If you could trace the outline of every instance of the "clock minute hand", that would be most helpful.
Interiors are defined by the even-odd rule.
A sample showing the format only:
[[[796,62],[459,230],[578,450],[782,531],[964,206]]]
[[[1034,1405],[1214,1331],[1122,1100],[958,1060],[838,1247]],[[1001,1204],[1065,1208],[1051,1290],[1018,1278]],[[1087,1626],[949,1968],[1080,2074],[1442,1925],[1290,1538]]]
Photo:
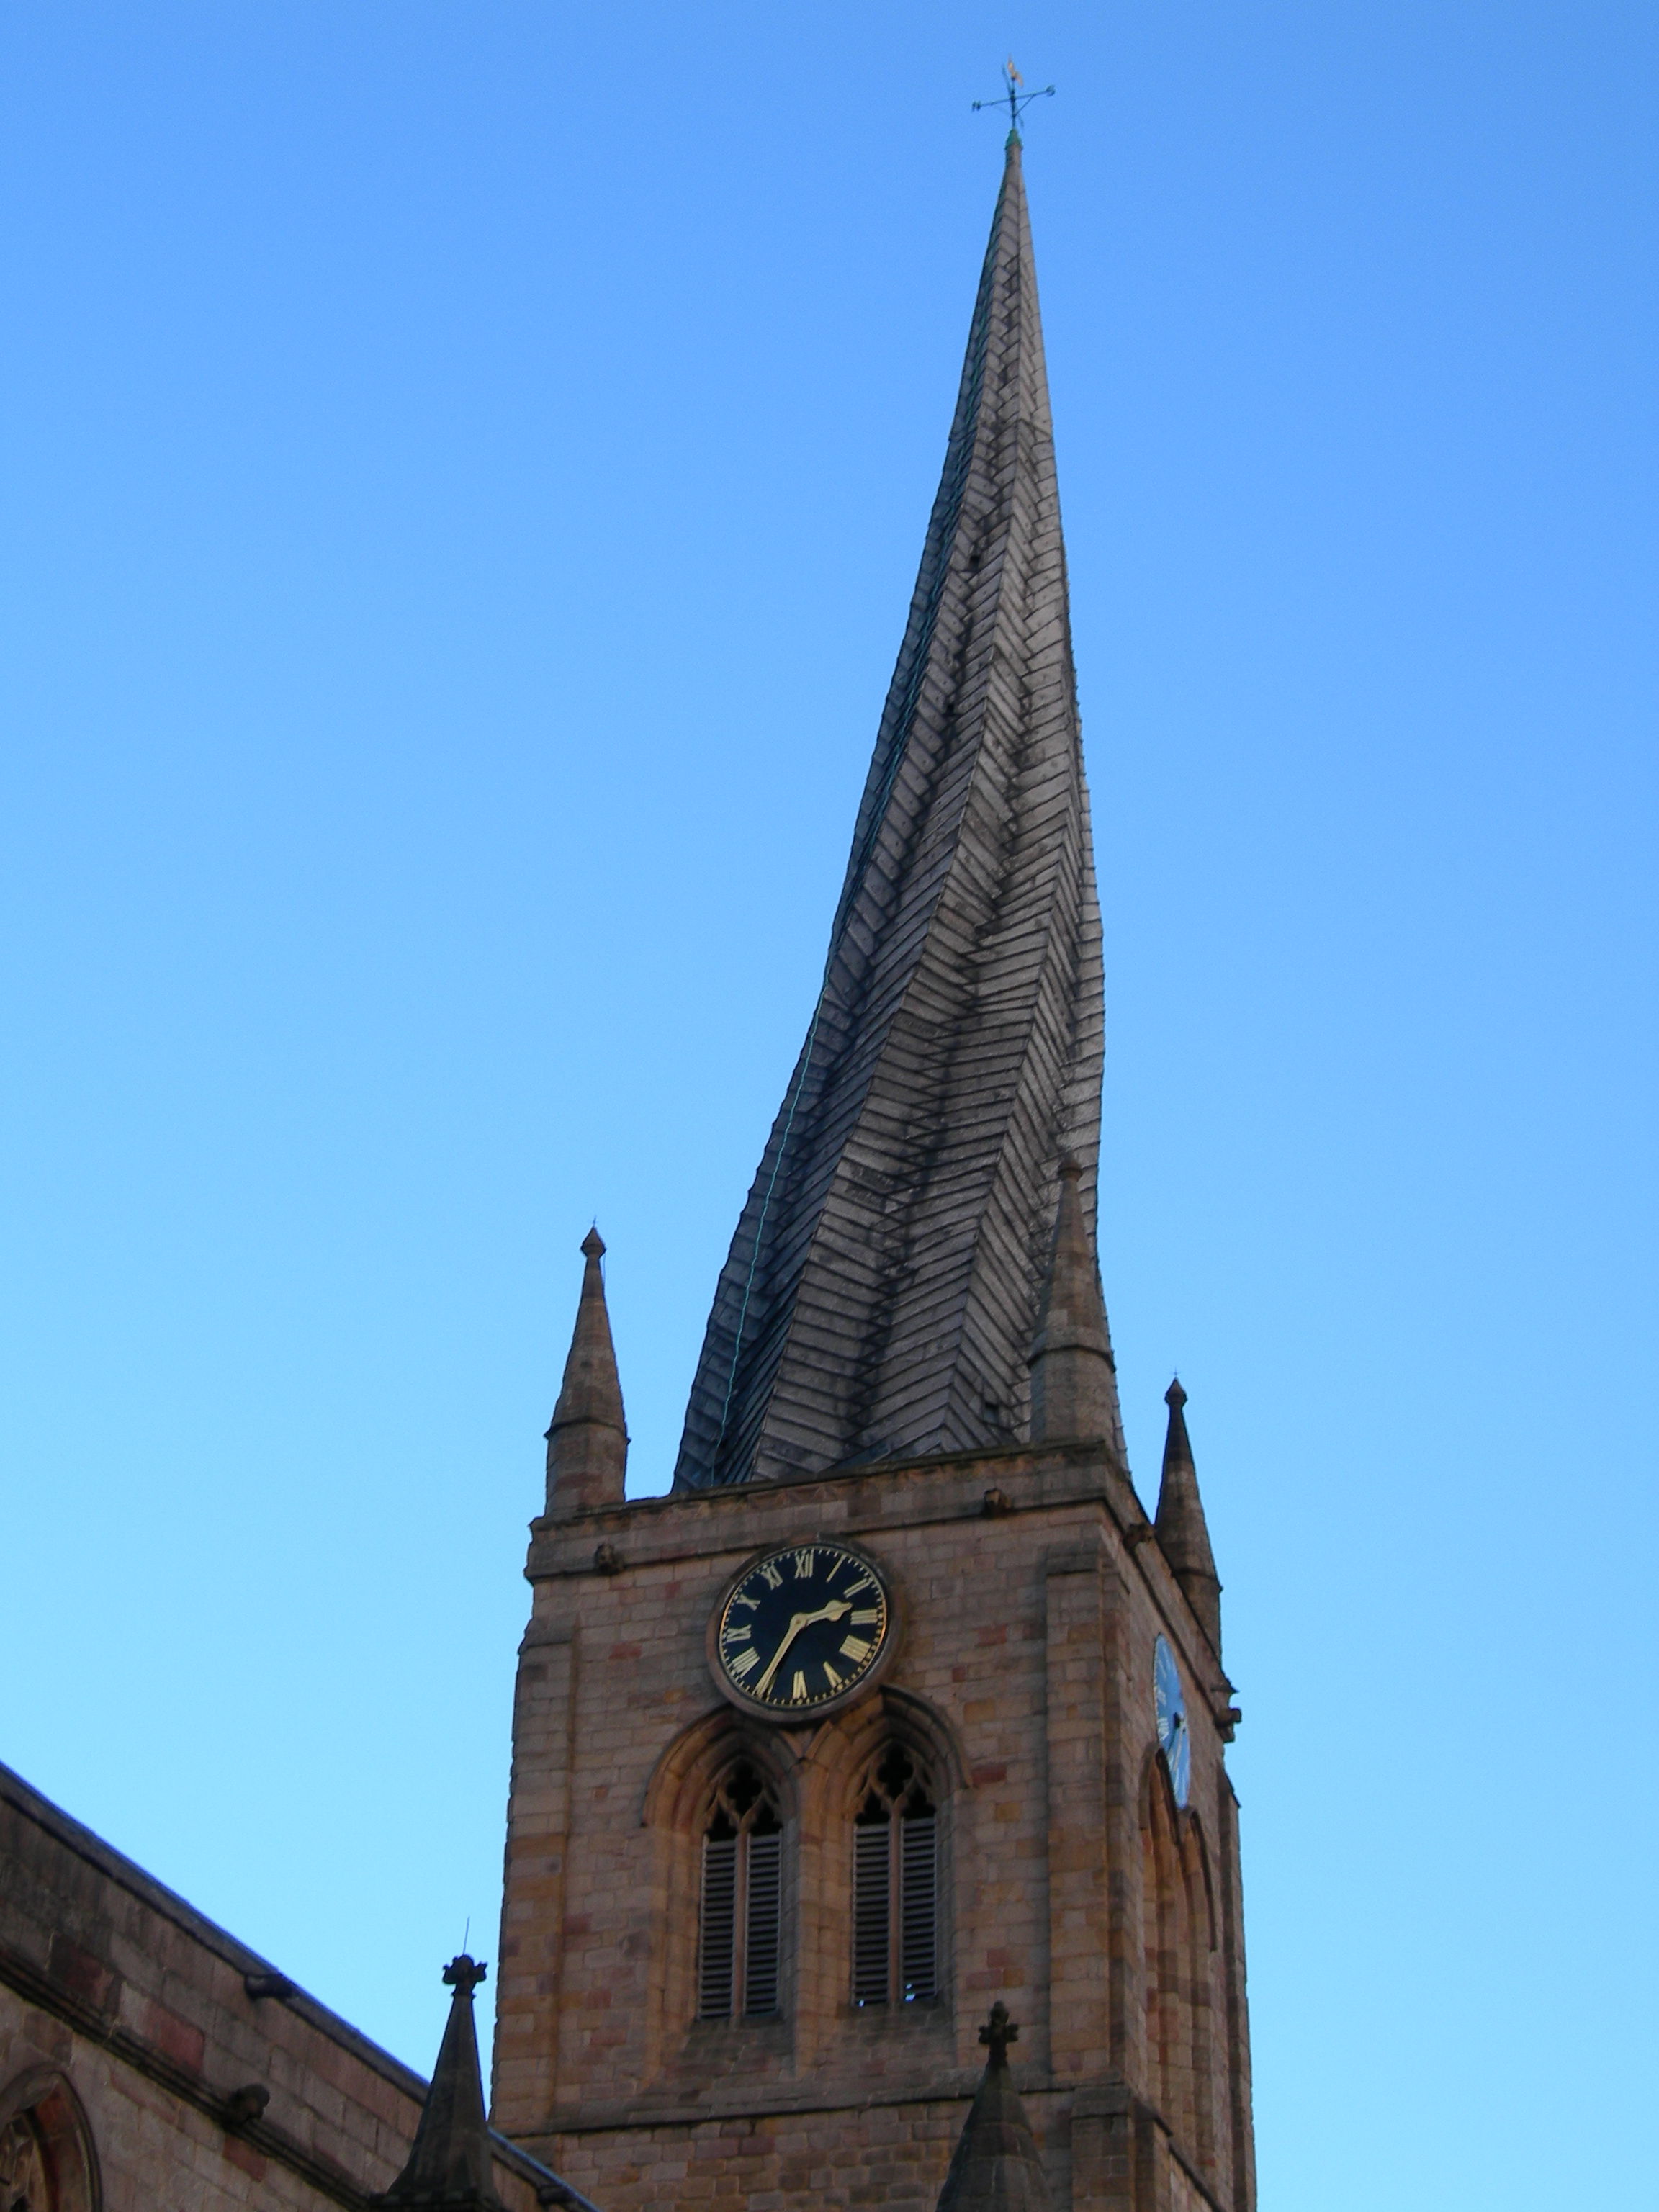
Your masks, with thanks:
[[[795,1639],[806,1627],[826,1620],[837,1621],[851,1609],[850,1601],[833,1599],[816,1613],[794,1614],[773,1658],[756,1686],[754,1693],[757,1697],[764,1697],[769,1690],[779,1668]]]

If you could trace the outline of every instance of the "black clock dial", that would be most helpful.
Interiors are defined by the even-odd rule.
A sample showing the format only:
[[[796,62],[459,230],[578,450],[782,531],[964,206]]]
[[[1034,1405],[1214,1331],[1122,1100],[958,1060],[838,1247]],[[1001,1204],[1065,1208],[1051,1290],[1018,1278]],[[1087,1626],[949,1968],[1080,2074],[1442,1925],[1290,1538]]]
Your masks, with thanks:
[[[834,1543],[820,1542],[776,1549],[750,1568],[727,1596],[714,1628],[712,1655],[722,1679],[744,1699],[778,1712],[805,1711],[843,1698],[867,1675],[886,1647],[892,1612],[880,1575],[867,1559]]]

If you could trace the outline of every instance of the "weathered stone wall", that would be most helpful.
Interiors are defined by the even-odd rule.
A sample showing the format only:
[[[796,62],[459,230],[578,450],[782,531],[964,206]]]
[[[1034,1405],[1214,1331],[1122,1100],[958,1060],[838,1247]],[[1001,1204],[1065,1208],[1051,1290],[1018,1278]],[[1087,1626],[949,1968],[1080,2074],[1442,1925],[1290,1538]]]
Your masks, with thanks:
[[[1224,2212],[1248,2212],[1253,2200],[1236,1809],[1221,1759],[1231,1692],[1127,1483],[1098,1448],[1055,1445],[675,1497],[536,1523],[528,1569],[535,1591],[519,1678],[492,2118],[613,2212],[744,2197],[770,2211],[932,2203],[981,2066],[976,2030],[998,1995],[1022,2025],[1014,2064],[1062,2207],[1166,2204],[1182,2160]],[[903,1608],[902,1648],[878,1687],[851,1711],[799,1728],[738,1714],[715,1691],[705,1658],[705,1625],[728,1577],[757,1550],[817,1539],[852,1539],[882,1564]],[[925,1765],[943,1816],[945,1991],[935,2003],[861,2012],[850,2002],[851,1822],[871,1762],[895,1736]],[[698,1850],[714,1779],[740,1750],[770,1774],[787,1826],[784,1994],[775,2021],[695,2021]],[[1190,1808],[1175,1808],[1156,1752],[1152,1654],[1161,1632],[1180,1659],[1194,1742]]]
[[[48,2177],[46,2197],[65,2212],[213,2212],[233,2206],[294,2212],[324,2207],[361,2207],[394,2178],[406,2159],[426,2084],[304,1993],[252,1997],[246,1979],[273,1969],[0,1767],[0,2160]],[[511,2212],[530,2212],[538,2197],[526,2161],[504,2155],[496,2184]]]

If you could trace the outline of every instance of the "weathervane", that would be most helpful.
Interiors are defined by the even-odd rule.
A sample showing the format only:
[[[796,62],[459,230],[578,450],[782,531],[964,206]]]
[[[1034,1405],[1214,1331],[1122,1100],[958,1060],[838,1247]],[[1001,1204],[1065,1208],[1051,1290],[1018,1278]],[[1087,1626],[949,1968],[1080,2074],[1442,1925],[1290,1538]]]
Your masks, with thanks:
[[[1004,64],[1005,93],[992,100],[975,100],[972,105],[975,111],[1006,106],[1010,115],[1010,141],[1020,143],[1018,124],[1021,112],[1036,98],[1052,96],[1055,91],[1054,84],[1033,92],[1023,90],[1024,80],[1011,57]]]

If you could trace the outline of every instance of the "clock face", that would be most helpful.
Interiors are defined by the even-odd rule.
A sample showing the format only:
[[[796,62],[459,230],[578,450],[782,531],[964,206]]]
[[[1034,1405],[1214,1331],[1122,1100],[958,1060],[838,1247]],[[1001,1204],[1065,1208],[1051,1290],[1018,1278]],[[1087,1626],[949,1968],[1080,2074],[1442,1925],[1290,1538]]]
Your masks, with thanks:
[[[850,1697],[864,1684],[890,1644],[892,1604],[879,1572],[868,1559],[832,1541],[775,1549],[745,1570],[726,1597],[710,1629],[710,1657],[721,1687],[746,1705],[780,1717],[811,1713]]]
[[[1175,1658],[1166,1640],[1160,1634],[1156,1642],[1154,1658],[1154,1699],[1158,1741],[1165,1759],[1177,1805],[1186,1807],[1190,1786],[1191,1745],[1181,1679]]]

